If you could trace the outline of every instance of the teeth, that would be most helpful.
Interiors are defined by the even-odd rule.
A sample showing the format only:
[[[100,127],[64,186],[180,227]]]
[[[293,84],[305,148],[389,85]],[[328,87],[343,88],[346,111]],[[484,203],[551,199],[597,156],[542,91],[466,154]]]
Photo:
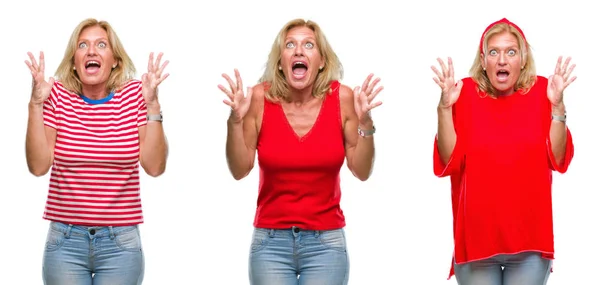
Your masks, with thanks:
[[[88,66],[92,64],[100,65],[99,62],[95,61],[90,61],[86,63],[86,66]]]

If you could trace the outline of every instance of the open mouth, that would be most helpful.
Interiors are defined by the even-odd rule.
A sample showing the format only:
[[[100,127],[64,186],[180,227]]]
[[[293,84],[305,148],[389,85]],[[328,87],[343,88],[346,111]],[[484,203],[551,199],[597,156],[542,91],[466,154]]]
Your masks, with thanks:
[[[496,74],[497,77],[500,81],[504,81],[508,79],[509,74],[510,74],[508,70],[503,69],[499,69]]]
[[[292,64],[292,73],[295,75],[301,76],[307,73],[308,67],[307,63],[302,61],[297,61]]]
[[[99,70],[101,66],[100,62],[94,60],[90,60],[85,63],[85,67],[86,71],[91,72],[89,73],[94,73]]]

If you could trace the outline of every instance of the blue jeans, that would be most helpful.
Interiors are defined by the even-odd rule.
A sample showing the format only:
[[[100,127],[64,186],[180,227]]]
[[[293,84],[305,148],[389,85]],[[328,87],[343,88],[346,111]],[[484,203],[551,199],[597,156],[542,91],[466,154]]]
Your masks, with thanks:
[[[552,262],[548,259],[542,258],[540,253],[534,252],[524,252],[517,254],[502,254],[483,260],[454,265],[456,278],[459,285],[546,285],[549,276]]]
[[[322,231],[302,230],[295,227],[283,230],[255,228],[249,256],[249,277],[251,285],[347,285],[349,277],[349,263],[344,230],[342,229]]]
[[[138,226],[100,227],[90,227],[69,225],[57,222],[51,222],[47,238],[43,260],[43,280],[45,285],[112,285],[116,284],[125,285],[138,285],[142,283],[144,272],[144,259]]]

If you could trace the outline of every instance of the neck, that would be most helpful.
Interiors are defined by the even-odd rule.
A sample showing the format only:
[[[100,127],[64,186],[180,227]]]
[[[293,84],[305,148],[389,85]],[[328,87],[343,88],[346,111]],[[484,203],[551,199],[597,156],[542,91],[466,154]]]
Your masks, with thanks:
[[[314,97],[312,93],[312,85],[300,90],[290,90],[289,97],[289,102],[296,104],[304,104],[314,99]]]
[[[105,84],[97,84],[95,85],[83,85],[82,88],[82,92],[84,96],[88,98],[93,100],[97,100],[102,99],[108,96],[109,92],[108,92]]]

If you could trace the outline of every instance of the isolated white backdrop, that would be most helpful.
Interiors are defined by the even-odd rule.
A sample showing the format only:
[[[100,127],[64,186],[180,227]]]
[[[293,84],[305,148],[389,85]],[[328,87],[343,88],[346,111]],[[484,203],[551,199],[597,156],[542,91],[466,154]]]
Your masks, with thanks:
[[[225,159],[226,118],[229,112],[216,85],[226,82],[220,76],[239,68],[246,86],[257,83],[273,40],[281,27],[289,20],[297,17],[315,20],[321,26],[345,67],[344,85],[358,86],[371,71],[381,78],[384,89],[379,98],[385,103],[372,113],[378,130],[376,137],[376,165],[372,176],[366,183],[355,179],[345,167],[342,176],[342,207],[347,219],[347,239],[351,263],[350,284],[456,284],[446,280],[452,252],[452,227],[449,179],[437,179],[432,172],[432,151],[439,89],[432,80],[431,64],[436,64],[436,57],[453,56],[457,78],[466,76],[475,54],[481,32],[491,22],[506,17],[521,26],[532,46],[539,74],[549,76],[559,55],[572,55],[578,78],[566,91],[565,100],[575,144],[575,157],[567,175],[555,175],[554,198],[556,259],[549,285],[593,282],[597,273],[596,262],[600,249],[597,219],[600,215],[600,185],[597,179],[599,152],[597,148],[599,92],[597,87],[599,60],[598,26],[593,20],[593,9],[582,1],[530,3],[523,1],[482,2],[478,1],[331,1],[147,1],[30,1],[2,3],[0,23],[3,32],[0,48],[3,130],[0,141],[0,284],[41,284],[41,263],[48,222],[41,218],[46,197],[49,177],[36,178],[28,173],[25,160],[24,145],[31,77],[24,63],[26,52],[46,52],[47,77],[52,75],[63,55],[70,33],[82,19],[89,17],[107,20],[113,25],[138,69],[138,78],[145,69],[149,52],[163,52],[171,62],[167,69],[171,75],[161,86],[160,96],[170,148],[167,172],[159,178],[142,177],[142,197],[146,222],[140,227],[146,260],[145,284],[248,284],[247,261],[257,194],[257,166],[243,181],[235,181],[229,174]]]

